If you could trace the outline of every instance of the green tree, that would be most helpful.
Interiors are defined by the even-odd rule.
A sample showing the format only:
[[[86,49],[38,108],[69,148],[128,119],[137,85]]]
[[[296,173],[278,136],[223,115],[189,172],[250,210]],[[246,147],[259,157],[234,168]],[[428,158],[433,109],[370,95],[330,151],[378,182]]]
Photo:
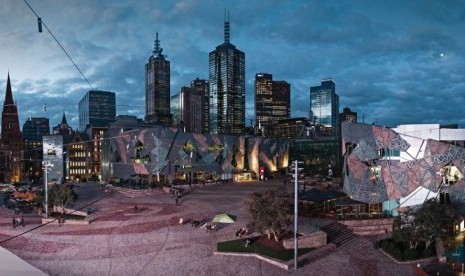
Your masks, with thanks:
[[[416,248],[420,242],[425,242],[426,246],[426,250],[430,246],[436,237],[442,238],[448,235],[448,228],[453,225],[454,221],[459,217],[452,205],[445,204],[441,204],[435,199],[429,199],[423,203],[419,208],[411,208],[396,221],[393,233],[393,237],[395,240],[409,243],[410,248]]]
[[[251,223],[255,230],[267,234],[268,238],[271,239],[271,233],[277,242],[279,234],[288,229],[288,228],[291,223],[291,206],[286,193],[277,189],[266,190],[264,193],[255,192],[250,194],[249,195],[246,202],[248,210],[251,215],[252,219]]]
[[[68,204],[72,202],[76,199],[77,199],[77,195],[70,187],[63,185],[54,185],[50,190],[49,194],[50,200],[51,203],[55,206],[59,207],[61,210],[61,214],[64,214],[64,211]]]

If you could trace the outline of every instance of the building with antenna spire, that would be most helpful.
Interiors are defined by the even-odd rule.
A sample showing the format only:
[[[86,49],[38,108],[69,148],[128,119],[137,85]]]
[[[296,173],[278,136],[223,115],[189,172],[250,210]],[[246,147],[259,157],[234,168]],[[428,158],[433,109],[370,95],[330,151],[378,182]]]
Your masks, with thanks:
[[[148,62],[145,66],[145,121],[149,123],[164,126],[171,126],[172,120],[170,112],[170,62],[162,52],[163,50],[160,46],[160,41],[158,38],[158,33],[157,31],[153,54],[149,58]]]
[[[0,182],[5,183],[17,182],[21,181],[23,177],[22,160],[22,151],[23,141],[19,123],[17,106],[13,99],[13,95],[11,85],[9,73],[8,73],[5,97],[2,114],[1,125],[0,162]]]
[[[224,33],[224,42],[213,51],[209,53],[209,67],[210,119],[210,132],[217,134],[226,134],[239,135],[243,134],[245,127],[245,53],[237,49],[230,41],[230,33],[229,12],[225,12]]]

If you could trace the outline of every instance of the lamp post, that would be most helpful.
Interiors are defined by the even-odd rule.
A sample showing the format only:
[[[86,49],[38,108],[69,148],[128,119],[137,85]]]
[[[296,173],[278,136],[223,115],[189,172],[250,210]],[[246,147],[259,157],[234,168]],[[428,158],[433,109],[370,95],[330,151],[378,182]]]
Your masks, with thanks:
[[[44,177],[45,195],[45,216],[48,217],[48,161],[44,161],[43,163],[44,167]]]
[[[298,177],[299,171],[303,169],[303,168],[299,169],[297,164],[301,163],[302,164],[303,163],[296,160],[295,159],[293,168],[294,170],[294,221],[294,267],[296,271],[298,267],[298,241],[297,237],[298,227]]]

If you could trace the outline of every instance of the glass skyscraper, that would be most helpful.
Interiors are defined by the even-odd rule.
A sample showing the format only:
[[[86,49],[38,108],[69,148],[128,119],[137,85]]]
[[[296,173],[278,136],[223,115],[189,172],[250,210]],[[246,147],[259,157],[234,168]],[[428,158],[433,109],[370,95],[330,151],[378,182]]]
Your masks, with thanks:
[[[338,124],[339,97],[335,91],[335,82],[331,79],[326,79],[321,81],[321,85],[319,86],[310,87],[310,120],[317,125],[324,128],[324,133],[329,136],[337,137],[339,135]]]
[[[108,127],[110,122],[114,122],[116,117],[116,100],[114,92],[104,91],[94,91],[96,90],[87,92],[84,96],[80,101],[78,105],[79,113],[79,127],[80,131],[84,132],[87,128],[92,127]]]
[[[273,81],[272,74],[259,73],[255,75],[255,111],[256,123],[259,128],[257,131],[266,136],[270,135],[270,126],[280,120],[285,120],[290,118],[290,85],[284,81]]]
[[[153,53],[150,57],[148,62],[145,66],[145,122],[166,126],[171,126],[170,101],[170,63],[162,53],[163,50],[160,46],[160,42],[158,39],[158,33],[156,33],[155,47]]]
[[[215,50],[209,53],[209,61],[210,113],[210,133],[223,134],[242,135],[245,129],[245,54],[230,43],[230,30],[229,17],[224,24],[224,43],[216,47]]]

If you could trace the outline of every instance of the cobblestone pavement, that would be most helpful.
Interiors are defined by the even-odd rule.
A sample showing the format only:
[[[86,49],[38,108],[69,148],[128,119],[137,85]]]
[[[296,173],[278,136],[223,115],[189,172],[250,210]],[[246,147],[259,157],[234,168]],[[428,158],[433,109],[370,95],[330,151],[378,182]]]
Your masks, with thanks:
[[[5,209],[0,209],[0,245],[34,266],[51,275],[296,275],[415,275],[414,265],[399,265],[378,250],[374,249],[371,241],[364,237],[359,237],[325,255],[304,265],[297,270],[287,271],[261,260],[250,257],[214,255],[217,242],[235,238],[236,229],[248,223],[249,216],[244,205],[244,200],[250,192],[263,190],[272,187],[283,187],[282,181],[268,182],[224,183],[215,185],[199,186],[186,191],[180,199],[180,205],[175,205],[175,198],[171,195],[156,191],[149,195],[132,198],[116,193],[91,205],[98,210],[90,216],[91,221],[90,225],[66,225],[60,226],[52,224],[41,226],[37,216],[25,216],[26,226],[13,229],[11,220],[12,212]],[[212,219],[214,215],[221,212],[229,213],[237,216],[237,222],[233,224],[223,224],[218,231],[206,233],[205,229],[192,227],[189,223],[180,226],[179,219]],[[304,231],[310,226],[309,220],[302,219],[298,228]]]

